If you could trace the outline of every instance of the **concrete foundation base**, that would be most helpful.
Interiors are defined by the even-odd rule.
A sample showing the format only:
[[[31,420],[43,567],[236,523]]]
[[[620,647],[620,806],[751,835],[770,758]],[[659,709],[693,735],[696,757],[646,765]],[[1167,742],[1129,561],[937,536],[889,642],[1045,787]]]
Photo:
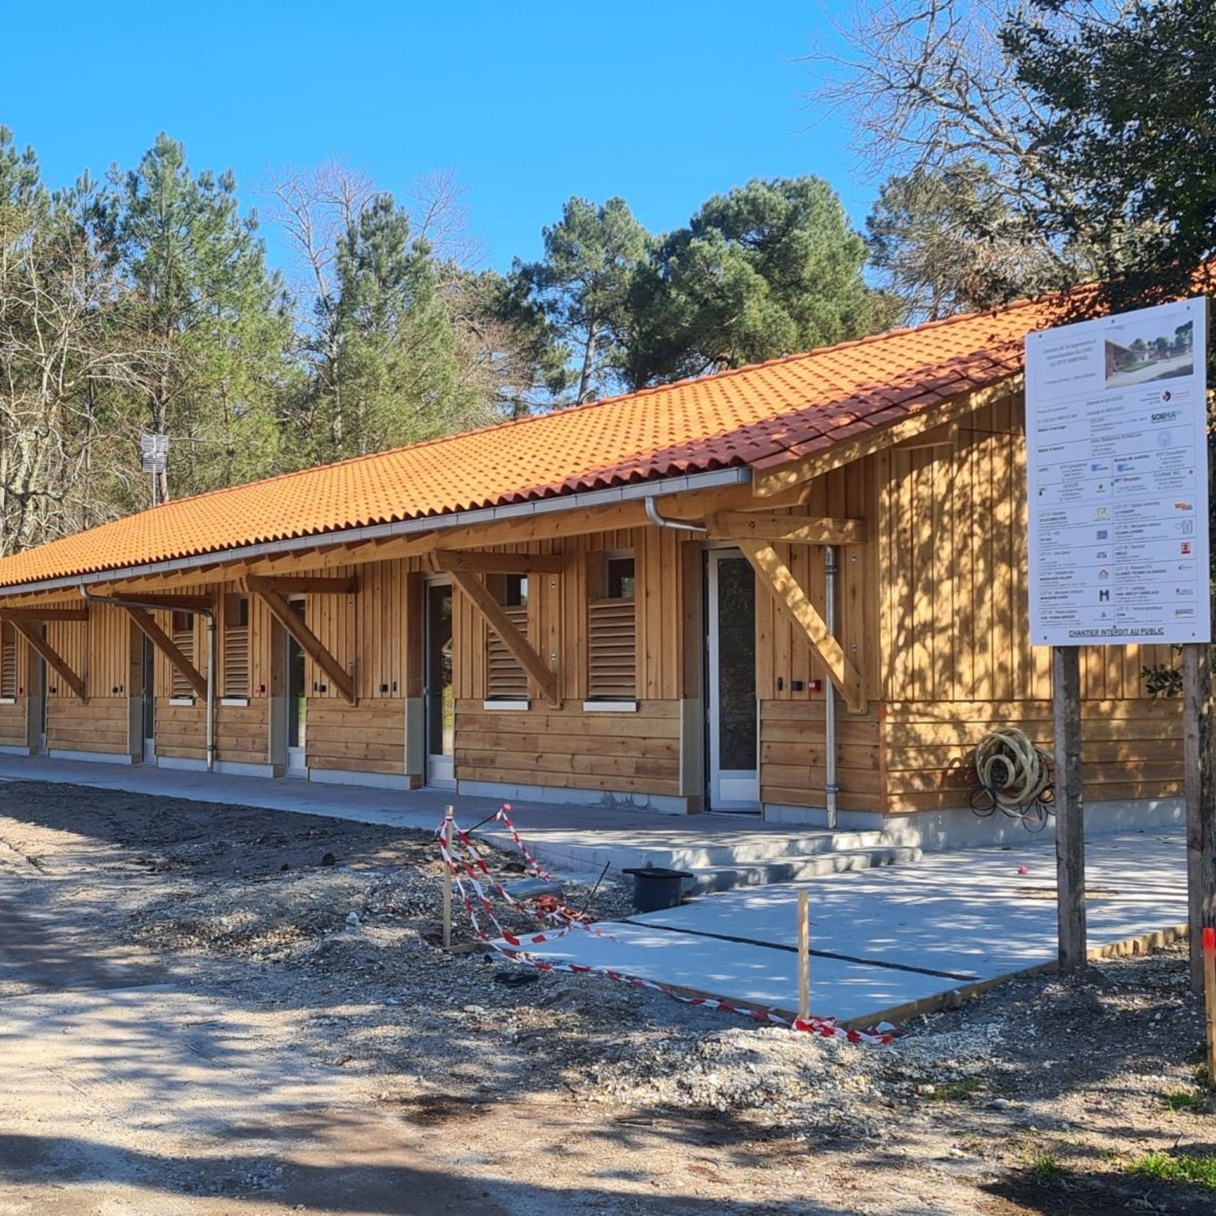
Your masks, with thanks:
[[[682,816],[690,813],[689,800],[683,797],[581,790],[533,785],[521,785],[461,780],[458,784],[458,793],[463,796],[582,806],[590,808],[636,811]]]
[[[384,774],[343,770],[323,770],[312,767],[309,771],[309,781],[314,784],[337,785],[355,785],[374,788],[394,790],[409,790],[413,779],[405,775],[393,774]]]
[[[79,761],[95,763],[107,763],[125,765],[131,765],[135,763],[135,758],[125,753],[109,753],[72,750],[50,749],[47,754],[52,759]],[[28,750],[23,753],[28,755]]]
[[[847,831],[883,831],[893,845],[917,847],[927,852],[934,852],[1004,844],[1025,839],[1027,831],[1021,822],[998,812],[981,818],[969,809],[891,814],[876,812],[838,811],[836,829]],[[1086,833],[1102,833],[1147,829],[1177,829],[1185,826],[1185,807],[1182,798],[1164,798],[1086,803],[1084,810]],[[828,815],[823,808],[808,808],[767,804],[764,809],[765,823],[826,828]],[[1054,834],[1054,817],[1050,817],[1041,834],[1049,838]]]

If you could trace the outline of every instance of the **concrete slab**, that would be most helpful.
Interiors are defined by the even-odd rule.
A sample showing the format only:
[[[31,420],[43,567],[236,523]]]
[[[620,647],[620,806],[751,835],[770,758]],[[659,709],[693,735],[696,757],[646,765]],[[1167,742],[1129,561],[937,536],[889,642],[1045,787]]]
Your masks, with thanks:
[[[629,918],[629,923],[601,926],[613,940],[576,932],[528,952],[548,961],[572,962],[699,991],[734,1002],[790,1010],[797,1008],[796,944],[798,891],[811,893],[811,1011],[845,1021],[876,1020],[890,1010],[1052,963],[1056,956],[1055,856],[1051,841],[1028,841],[1024,847],[939,855],[911,865],[824,876],[804,883],[737,890],[694,900],[678,908]],[[1186,843],[1182,836],[1130,834],[1087,841],[1090,947],[1109,946],[1186,923]]]

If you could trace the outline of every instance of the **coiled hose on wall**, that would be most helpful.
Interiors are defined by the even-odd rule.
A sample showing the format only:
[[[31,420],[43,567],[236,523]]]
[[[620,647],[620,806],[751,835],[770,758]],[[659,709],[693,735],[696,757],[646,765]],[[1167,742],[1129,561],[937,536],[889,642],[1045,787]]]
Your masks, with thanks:
[[[998,809],[1007,816],[1018,819],[1031,831],[1040,830],[1053,810],[1052,757],[1034,744],[1024,732],[1016,728],[1000,727],[986,732],[972,756],[973,782],[968,803],[977,815],[986,817]]]

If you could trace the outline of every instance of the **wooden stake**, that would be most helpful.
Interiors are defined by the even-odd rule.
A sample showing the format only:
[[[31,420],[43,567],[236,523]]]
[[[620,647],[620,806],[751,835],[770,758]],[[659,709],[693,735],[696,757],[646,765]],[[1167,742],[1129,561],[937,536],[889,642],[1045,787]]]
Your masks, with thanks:
[[[1209,1090],[1216,1090],[1216,931],[1211,927],[1205,927],[1202,932],[1202,947],[1204,978],[1207,1055],[1207,1082]]]
[[[1087,933],[1085,895],[1085,854],[1081,754],[1081,727],[1079,653],[1078,647],[1053,647],[1052,658],[1053,692],[1053,723],[1057,874],[1058,929],[1058,959],[1060,970],[1065,971],[1085,967],[1087,959]]]
[[[809,996],[809,918],[808,895],[806,891],[799,891],[798,896],[798,1018],[805,1022],[810,1016]]]
[[[1204,965],[1202,938],[1205,928],[1216,924],[1216,825],[1213,820],[1216,795],[1213,779],[1211,698],[1212,690],[1210,647],[1208,643],[1183,644],[1183,715],[1188,891],[1188,915],[1192,990],[1197,996],[1204,992]]]
[[[452,900],[453,890],[451,869],[445,860],[443,879],[443,911],[442,944],[444,950],[450,950],[452,935]],[[453,806],[446,806],[442,832],[446,855],[449,859],[452,855],[453,825]]]

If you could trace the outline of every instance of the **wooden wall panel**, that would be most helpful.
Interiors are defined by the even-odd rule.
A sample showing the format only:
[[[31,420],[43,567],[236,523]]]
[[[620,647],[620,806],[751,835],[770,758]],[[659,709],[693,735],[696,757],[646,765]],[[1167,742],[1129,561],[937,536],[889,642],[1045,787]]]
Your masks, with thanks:
[[[46,640],[76,675],[82,678],[88,687],[89,664],[88,659],[88,639],[89,621],[52,621],[46,623]],[[50,703],[66,698],[76,700],[75,693],[48,664],[47,671],[48,699]]]
[[[309,700],[306,721],[306,741],[307,764],[310,768],[404,775],[405,755],[404,703],[400,699],[393,701],[374,699],[352,706],[344,701],[321,697]]]
[[[826,758],[824,747],[824,703],[821,697],[814,701],[762,700],[760,708],[760,772],[761,800],[766,803],[807,807],[825,806]],[[876,708],[865,715],[837,713],[837,757],[838,809],[843,810],[872,811],[881,810],[884,804],[884,776],[880,762],[880,732]]]
[[[888,775],[890,811],[965,808],[968,783],[966,760],[986,730],[996,725],[1023,729],[1040,748],[1052,750],[1052,707],[1049,699],[1008,702],[896,703],[884,707],[882,743]],[[1124,700],[1087,700],[1082,703],[1086,802],[1142,797],[1170,797],[1182,794],[1181,700],[1128,699]]]
[[[55,750],[123,754],[128,751],[128,702],[126,697],[91,697],[87,705],[72,696],[66,697],[52,698],[48,708],[47,735],[47,749]]]
[[[584,713],[579,704],[531,712],[485,711],[480,700],[457,700],[455,771],[457,779],[663,795],[677,795],[679,780],[679,722],[677,702],[641,702],[636,713]]]
[[[251,698],[248,706],[216,705],[216,760],[252,764],[267,764],[269,760],[269,703],[267,698]]]
[[[156,752],[159,757],[185,759],[206,760],[205,703],[199,699],[192,705],[170,705],[168,697],[158,697],[155,709],[156,739]]]

